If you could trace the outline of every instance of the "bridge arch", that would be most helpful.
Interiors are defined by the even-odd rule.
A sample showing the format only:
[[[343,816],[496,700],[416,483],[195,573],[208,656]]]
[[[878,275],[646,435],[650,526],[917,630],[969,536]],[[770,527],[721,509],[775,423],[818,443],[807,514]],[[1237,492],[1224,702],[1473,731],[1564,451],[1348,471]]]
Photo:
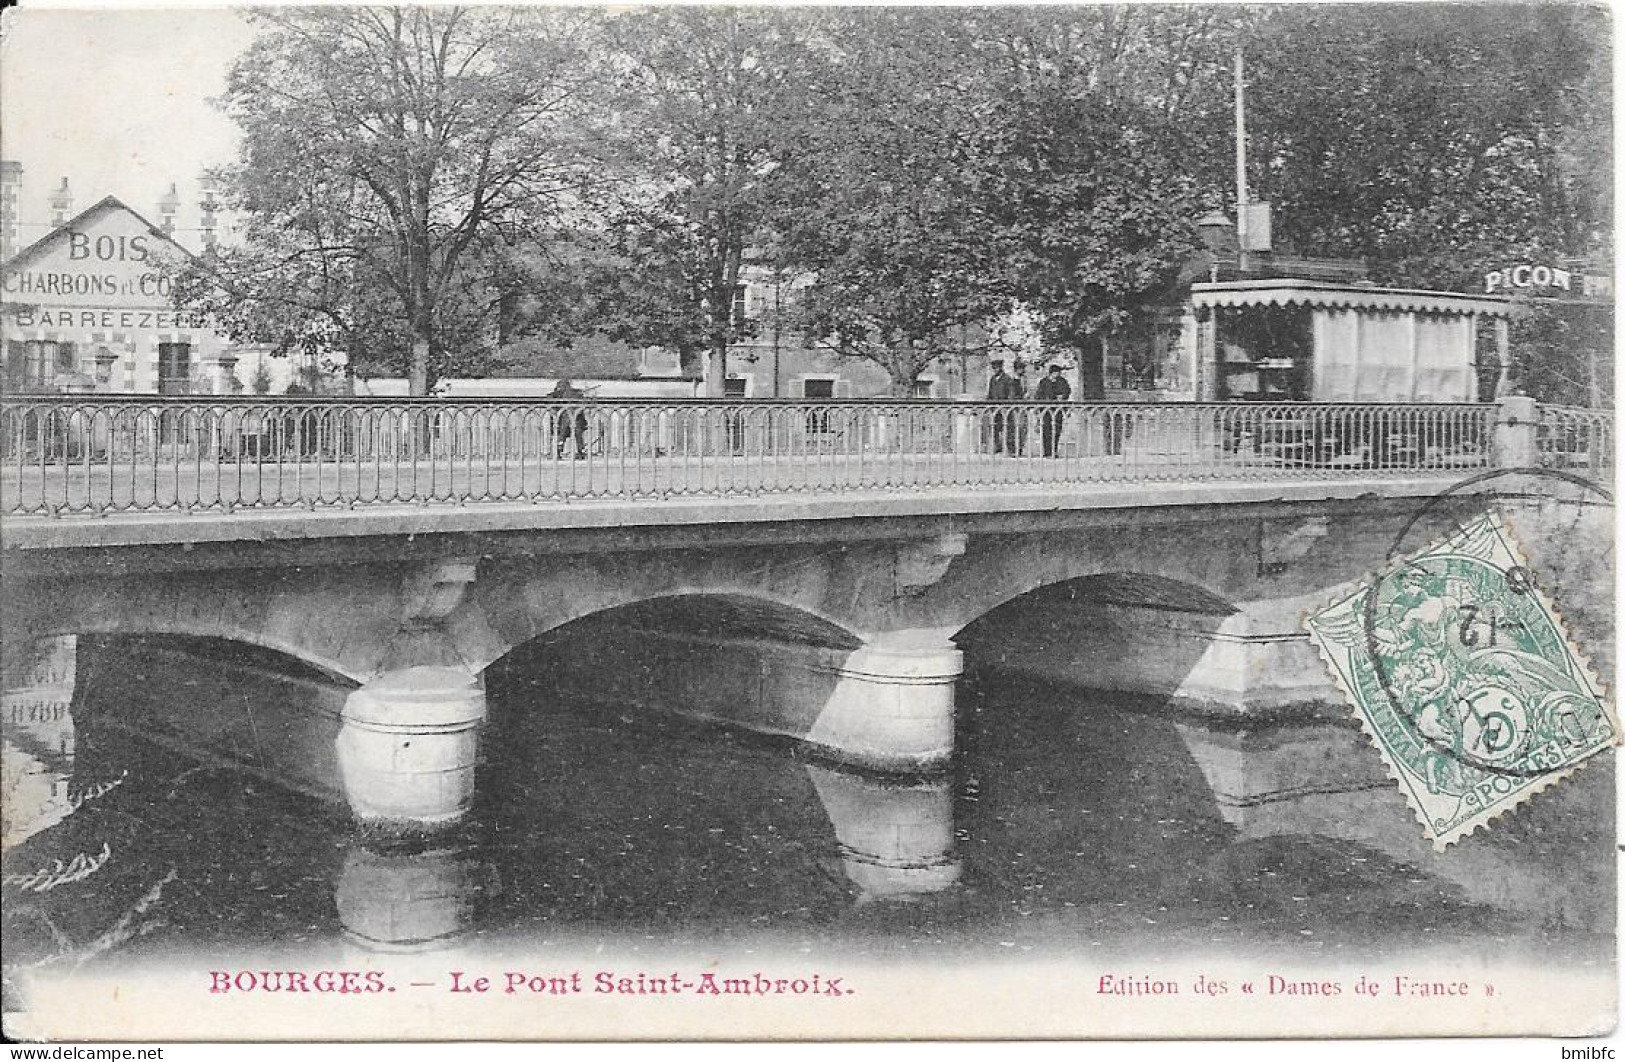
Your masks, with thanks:
[[[978,626],[1016,609],[1075,602],[1087,604],[1133,607],[1218,616],[1232,615],[1240,610],[1229,599],[1198,583],[1158,574],[1132,571],[1099,571],[1035,584],[1013,592],[989,604],[984,603],[980,612],[964,621],[955,637],[960,638]]]
[[[332,643],[294,637],[256,625],[225,625],[192,615],[141,614],[140,608],[125,611],[61,612],[28,632],[34,643],[61,637],[138,639],[143,638],[181,638],[249,646],[290,659],[329,676],[359,685],[371,677],[371,669],[356,659],[347,657]]]
[[[951,749],[952,685],[960,670],[959,652],[948,645],[920,654],[783,600],[726,592],[659,595],[596,611],[550,628],[500,658],[487,672],[487,687],[500,717],[513,703],[520,711],[545,710],[549,698],[600,703],[614,710],[653,710],[801,740],[859,765],[899,771],[944,762]]]
[[[863,636],[832,619],[797,605],[764,596],[730,592],[693,591],[657,594],[595,609],[578,608],[579,615],[551,625],[511,648],[485,666],[486,674],[499,677],[534,663],[540,657],[575,652],[578,658],[559,660],[572,672],[621,663],[641,663],[673,655],[726,654],[730,648],[760,644],[778,650],[840,656],[863,647]]]
[[[36,641],[61,637],[110,638],[133,643],[143,639],[188,639],[200,642],[244,645],[282,657],[321,673],[327,677],[358,685],[367,681],[368,674],[355,668],[354,662],[301,640],[267,635],[264,631],[251,628],[226,629],[197,622],[178,622],[172,618],[133,622],[119,616],[94,616],[48,624],[35,635]]]
[[[602,602],[578,603],[568,617],[537,633],[536,638],[546,638],[584,625],[612,624],[656,631],[685,630],[696,635],[725,638],[758,638],[796,644],[849,649],[859,648],[864,639],[846,625],[803,603],[748,591],[690,587],[646,596],[626,595],[626,600],[605,606]]]
[[[581,623],[619,623],[661,627],[702,623],[737,632],[754,624],[764,637],[781,636],[791,643],[852,647],[866,640],[865,630],[826,589],[843,578],[828,571],[840,562],[825,559],[824,570],[807,571],[806,556],[748,551],[687,551],[674,555],[635,554],[628,556],[593,554],[572,557],[568,564],[522,560],[484,564],[469,596],[470,613],[479,617],[478,629],[469,623],[466,637],[457,629],[464,617],[450,617],[464,658],[472,670],[484,670],[533,641]]]
[[[970,669],[1020,675],[1042,681],[1144,697],[1222,700],[1214,669],[1225,665],[1226,627],[1243,615],[1236,604],[1203,586],[1161,575],[1126,571],[1104,571],[1051,582],[1010,595],[965,624],[954,636]]]
[[[350,681],[363,684],[385,669],[390,653],[404,650],[398,574],[389,566],[358,566],[341,568],[255,569],[236,571],[177,571],[158,574],[42,581],[26,601],[6,610],[6,634],[165,635],[221,639],[255,646],[288,656]]]

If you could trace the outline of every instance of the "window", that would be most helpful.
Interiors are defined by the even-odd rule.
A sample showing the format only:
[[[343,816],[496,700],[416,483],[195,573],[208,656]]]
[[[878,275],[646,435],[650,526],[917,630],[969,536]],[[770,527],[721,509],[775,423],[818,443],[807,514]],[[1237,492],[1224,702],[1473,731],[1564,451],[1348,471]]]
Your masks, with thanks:
[[[747,291],[746,285],[740,284],[734,286],[731,308],[731,322],[734,327],[743,327],[749,319]]]
[[[805,399],[816,401],[830,400],[835,397],[836,382],[835,378],[809,378],[801,380],[802,394]],[[828,435],[833,429],[830,410],[826,409],[817,409],[807,412],[807,431],[809,435]]]
[[[913,381],[911,385],[911,397],[918,399],[930,399],[934,397],[937,381],[933,378],[921,378]]]
[[[158,389],[160,394],[186,394],[190,387],[191,368],[189,343],[159,343],[159,372]]]
[[[75,343],[70,342],[46,342],[45,346],[50,357],[50,361],[55,374],[76,372],[77,366],[77,356]]]
[[[73,344],[39,340],[7,342],[5,368],[8,387],[20,390],[40,390],[48,387],[60,369],[66,348],[67,368],[70,372],[73,364]]]
[[[728,414],[726,421],[729,451],[736,454],[744,452],[746,441],[746,423],[744,413],[737,411],[733,411]],[[749,381],[745,378],[735,376],[724,379],[724,398],[737,400],[746,398]]]
[[[5,370],[7,389],[20,389],[26,386],[28,381],[28,351],[25,342],[6,342]]]

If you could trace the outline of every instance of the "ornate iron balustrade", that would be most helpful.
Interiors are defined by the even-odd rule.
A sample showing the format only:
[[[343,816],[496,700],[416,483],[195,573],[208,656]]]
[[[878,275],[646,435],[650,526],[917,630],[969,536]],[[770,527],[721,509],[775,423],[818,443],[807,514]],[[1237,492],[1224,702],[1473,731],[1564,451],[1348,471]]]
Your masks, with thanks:
[[[1536,439],[1537,450],[1544,467],[1583,471],[1599,478],[1611,478],[1616,452],[1612,411],[1566,406],[1546,405],[1542,407]]]
[[[0,403],[0,491],[7,514],[55,515],[436,503],[523,502],[942,489],[1057,488],[1092,484],[1386,475],[1459,475],[1494,464],[1495,405],[1248,403],[977,403],[936,401],[494,400],[12,396]]]

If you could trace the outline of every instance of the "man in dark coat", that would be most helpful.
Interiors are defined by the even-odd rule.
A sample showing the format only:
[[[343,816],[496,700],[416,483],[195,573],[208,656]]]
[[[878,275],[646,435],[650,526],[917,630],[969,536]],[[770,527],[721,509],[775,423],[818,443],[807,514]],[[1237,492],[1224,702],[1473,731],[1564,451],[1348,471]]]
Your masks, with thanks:
[[[1023,385],[1018,378],[1005,372],[1005,364],[1001,359],[991,362],[993,372],[989,382],[987,398],[989,402],[1010,402],[1022,400],[1025,396]],[[1007,428],[1008,429],[1011,452],[1019,455],[1020,449],[1016,420],[1019,413],[997,410],[993,414],[994,453],[1003,453]]]
[[[1060,403],[1068,401],[1071,396],[1071,388],[1063,373],[1060,365],[1050,365],[1048,375],[1036,385],[1035,396],[1038,401]],[[1058,442],[1064,427],[1065,411],[1059,408],[1043,410],[1040,415],[1043,451],[1045,457],[1057,457]]]

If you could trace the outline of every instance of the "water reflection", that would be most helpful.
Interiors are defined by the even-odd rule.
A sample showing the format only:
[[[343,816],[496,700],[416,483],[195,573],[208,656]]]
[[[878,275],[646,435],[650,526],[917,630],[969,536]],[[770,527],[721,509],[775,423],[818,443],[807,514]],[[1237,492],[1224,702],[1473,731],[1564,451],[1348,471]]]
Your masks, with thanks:
[[[406,840],[356,840],[346,849],[334,887],[334,902],[347,938],[371,950],[390,952],[437,950],[451,945],[474,930],[481,899],[496,892],[496,881],[478,846],[469,841],[449,844]]]
[[[76,639],[69,637],[38,640],[6,663],[4,689],[0,694],[0,709],[4,714],[4,800],[0,802],[0,836],[6,850],[62,820],[81,802],[95,794],[72,788],[76,736],[72,708],[76,662]]]
[[[872,776],[809,763],[806,769],[838,839],[845,875],[858,887],[861,900],[907,900],[944,891],[958,881],[963,867],[954,852],[954,791],[947,776],[906,781]]]
[[[1225,732],[1184,724],[1178,729],[1212,788],[1224,818],[1236,828],[1235,848],[1283,843],[1284,839],[1307,838],[1343,849],[1351,868],[1379,865],[1425,869],[1448,898],[1505,912],[1538,926],[1596,926],[1605,921],[1614,883],[1611,860],[1597,859],[1612,831],[1604,778],[1612,772],[1612,762],[1592,763],[1593,776],[1580,775],[1542,795],[1538,804],[1497,821],[1490,836],[1437,853],[1414,825],[1414,818],[1364,736],[1352,726],[1278,726],[1259,732]],[[1413,887],[1422,882],[1414,871],[1402,870],[1399,877]],[[1562,867],[1563,886],[1553,881],[1555,867]]]
[[[891,780],[812,761],[785,743],[645,713],[552,700],[545,669],[494,674],[477,813],[464,830],[432,843],[384,842],[356,832],[342,806],[266,783],[257,775],[151,743],[136,724],[178,706],[191,718],[213,704],[252,703],[257,763],[277,762],[276,740],[307,748],[341,690],[298,673],[279,685],[261,659],[231,661],[214,648],[171,644],[155,655],[121,647],[122,681],[94,681],[96,649],[67,644],[8,670],[5,724],[7,774],[4,932],[7,960],[14,968],[300,941],[373,951],[426,950],[499,940],[522,948],[565,939],[646,939],[683,947],[767,938],[799,947],[903,954],[931,948],[1065,950],[1103,946],[1148,953],[1247,948],[1398,953],[1430,940],[1600,962],[1609,954],[1613,895],[1611,761],[1601,761],[1445,854],[1433,853],[1361,735],[1339,724],[1303,723],[1238,732],[1170,718],[1164,706],[1004,679],[966,681],[960,692],[959,759],[942,778]]]

